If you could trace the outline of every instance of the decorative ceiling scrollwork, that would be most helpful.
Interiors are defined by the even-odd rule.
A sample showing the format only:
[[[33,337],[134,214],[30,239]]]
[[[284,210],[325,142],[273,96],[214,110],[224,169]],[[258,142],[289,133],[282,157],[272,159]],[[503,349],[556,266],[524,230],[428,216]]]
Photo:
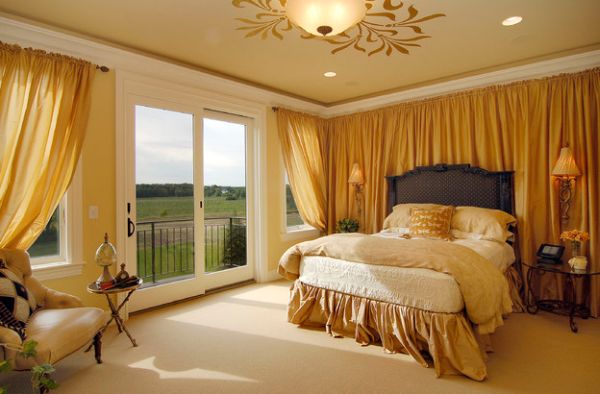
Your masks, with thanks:
[[[293,30],[299,30],[303,39],[322,41],[335,46],[330,53],[335,54],[346,49],[353,48],[370,56],[379,53],[384,53],[389,56],[396,52],[409,55],[411,47],[421,47],[420,41],[431,37],[425,33],[421,25],[430,20],[446,16],[443,12],[422,16],[414,5],[407,6],[401,1],[395,6],[392,0],[364,0],[367,11],[365,18],[339,35],[322,37],[311,35],[290,21],[285,12],[286,0],[232,0],[233,6],[240,8],[251,6],[256,8],[257,12],[253,19],[245,18],[235,18],[244,24],[238,30],[247,31],[245,37],[258,37],[265,39],[272,37],[283,40],[285,34]],[[374,7],[380,3],[382,7]]]

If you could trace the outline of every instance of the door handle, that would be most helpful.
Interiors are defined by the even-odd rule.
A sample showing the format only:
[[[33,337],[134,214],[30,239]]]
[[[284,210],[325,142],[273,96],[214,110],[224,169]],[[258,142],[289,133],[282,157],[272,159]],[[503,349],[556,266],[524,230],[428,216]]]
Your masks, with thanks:
[[[128,237],[131,237],[135,232],[135,227],[136,229],[135,223],[130,219],[132,218],[128,218]]]
[[[128,217],[127,227],[127,231],[128,237],[130,237],[135,233],[135,229],[136,227],[134,222]],[[129,215],[131,212],[131,204],[129,201],[127,204],[127,214]]]

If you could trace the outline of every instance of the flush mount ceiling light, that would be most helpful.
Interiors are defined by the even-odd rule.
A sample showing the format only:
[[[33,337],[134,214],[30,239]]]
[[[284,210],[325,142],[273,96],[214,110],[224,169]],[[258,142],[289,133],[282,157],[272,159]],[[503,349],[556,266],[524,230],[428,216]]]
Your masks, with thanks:
[[[328,78],[332,78],[336,76],[337,74],[338,73],[331,71],[327,71],[329,72],[325,72],[323,75]]]
[[[502,21],[502,25],[505,26],[512,26],[517,24],[521,22],[524,19],[520,16],[513,16],[507,18]]]
[[[418,16],[419,12],[414,6],[404,7],[404,3],[400,1],[397,5],[392,4],[392,0],[233,0],[232,4],[238,8],[244,8],[247,4],[255,7],[260,11],[252,18],[235,18],[245,24],[237,30],[248,30],[246,37],[260,36],[263,40],[271,36],[283,40],[283,33],[296,29],[300,30],[302,39],[317,39],[337,46],[330,52],[334,54],[349,47],[371,55],[381,52],[389,56],[395,52],[409,54],[409,47],[421,47],[418,41],[431,37],[423,32],[420,24],[429,20],[445,16],[445,14],[437,13],[425,16]]]
[[[336,35],[343,32],[350,27],[354,25],[364,18],[366,13],[366,9],[364,0],[287,0],[285,8],[287,17],[294,23],[302,28],[310,34],[326,36],[331,35]]]

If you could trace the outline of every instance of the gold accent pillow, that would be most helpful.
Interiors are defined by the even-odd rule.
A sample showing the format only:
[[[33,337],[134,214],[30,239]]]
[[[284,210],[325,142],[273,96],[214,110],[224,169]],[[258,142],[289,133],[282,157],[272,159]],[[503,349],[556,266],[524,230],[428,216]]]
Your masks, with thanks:
[[[429,209],[419,208],[412,208],[409,227],[409,233],[412,238],[426,238],[435,239],[452,240],[450,229],[454,207],[452,206],[440,206],[442,207]]]
[[[516,223],[516,218],[509,214],[500,210],[466,206],[460,206],[455,208],[451,228],[463,232],[480,234],[482,239],[495,241],[503,243],[512,235],[508,230],[508,225]]]
[[[392,230],[402,228],[408,228],[410,223],[411,213],[412,209],[415,208],[427,209],[444,207],[444,205],[427,203],[408,203],[404,204],[399,204],[394,206],[392,212],[388,215],[384,221],[383,225],[383,229],[388,229]]]

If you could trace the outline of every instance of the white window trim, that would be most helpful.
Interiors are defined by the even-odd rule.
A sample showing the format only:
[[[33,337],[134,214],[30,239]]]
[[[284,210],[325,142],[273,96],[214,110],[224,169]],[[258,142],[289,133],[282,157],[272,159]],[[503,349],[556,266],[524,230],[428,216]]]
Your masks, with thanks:
[[[255,188],[254,209],[256,210],[254,231],[257,236],[255,255],[255,273],[257,282],[265,282],[271,280],[267,263],[267,209],[266,198],[261,197],[267,195],[267,179],[261,174],[266,174],[267,140],[267,117],[266,113],[267,103],[260,101],[255,94],[247,97],[236,93],[240,93],[237,88],[229,95],[225,94],[227,84],[220,80],[212,91],[204,81],[204,75],[194,70],[189,70],[160,62],[141,56],[142,63],[125,63],[124,67],[115,66],[116,72],[116,163],[125,162],[127,158],[127,117],[124,110],[128,92],[135,88],[136,94],[153,98],[157,89],[164,93],[164,98],[177,101],[177,97],[184,96],[198,104],[202,102],[204,108],[254,118],[254,148]],[[126,210],[126,191],[127,179],[123,166],[117,166],[116,181],[116,223],[126,223],[128,216]],[[126,251],[127,237],[125,226],[117,225],[116,249],[122,251]],[[140,73],[140,64],[144,64],[144,73]]]
[[[60,233],[61,255],[55,256],[45,256],[31,259],[31,265],[34,277],[41,281],[81,275],[85,264],[83,260],[82,249],[83,242],[82,235],[82,224],[83,220],[82,201],[82,168],[81,161],[77,167],[70,186],[61,202],[60,219],[61,230]]]
[[[286,169],[282,157],[280,161],[282,172],[281,170],[282,198],[281,228],[281,237],[283,241],[290,241],[309,238],[310,237],[318,237],[320,234],[319,230],[310,225],[305,223],[301,225],[287,226],[287,210]]]
[[[282,234],[282,241],[290,241],[303,239],[314,238],[318,237],[320,234],[319,230],[309,225],[306,224],[301,226],[294,226],[294,229],[290,230],[290,228],[286,228],[286,232]]]

